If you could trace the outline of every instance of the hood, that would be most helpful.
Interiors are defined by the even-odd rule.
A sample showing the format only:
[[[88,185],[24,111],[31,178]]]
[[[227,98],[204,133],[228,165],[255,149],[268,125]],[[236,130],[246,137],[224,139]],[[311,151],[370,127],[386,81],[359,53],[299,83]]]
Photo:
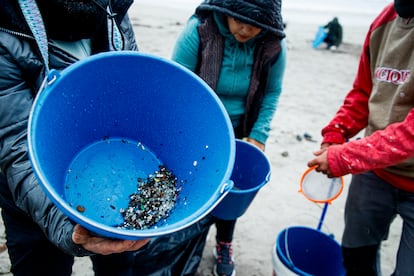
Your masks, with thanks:
[[[9,30],[23,33],[31,36],[31,32],[25,20],[17,0],[0,0],[1,9],[0,10],[0,28],[10,29]],[[40,12],[47,16],[44,18],[48,36],[50,36],[52,31],[48,28],[55,28],[54,32],[58,34],[63,31],[64,24],[69,25],[66,23],[62,23],[65,18],[64,16],[58,14],[58,10],[54,9],[53,8],[52,4],[67,3],[63,0],[35,0],[39,7]],[[116,0],[112,2],[112,8],[118,22],[121,22],[133,0]],[[83,33],[86,26],[85,19],[78,25]],[[105,4],[106,0],[95,0],[94,2]],[[51,14],[57,20],[55,22],[49,18]],[[67,2],[83,2],[79,1],[72,0]],[[70,29],[74,28],[73,24]]]
[[[232,17],[241,21],[242,22],[255,26],[268,31],[280,37],[285,37],[283,30],[283,20],[281,14],[281,0],[206,0],[198,6],[196,10],[196,14],[201,14],[207,11],[216,11]]]
[[[21,32],[27,34],[31,34],[30,30],[23,18],[23,15],[21,11],[17,0],[1,0],[0,17],[0,27],[3,28],[18,32]]]

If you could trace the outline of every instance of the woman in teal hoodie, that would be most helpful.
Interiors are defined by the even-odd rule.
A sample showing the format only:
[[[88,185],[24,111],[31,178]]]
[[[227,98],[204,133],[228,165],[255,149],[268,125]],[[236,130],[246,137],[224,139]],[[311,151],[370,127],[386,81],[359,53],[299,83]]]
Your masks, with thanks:
[[[188,21],[184,29],[178,38],[173,52],[172,59],[199,75],[218,95],[225,107],[232,122],[236,138],[243,139],[255,145],[264,151],[273,118],[282,89],[282,82],[286,61],[286,47],[284,39],[283,25],[280,0],[234,0],[230,1],[216,0],[207,0],[198,6],[194,14]],[[213,272],[217,275],[235,275],[234,261],[232,255],[232,240],[236,220],[224,220],[216,219],[215,224],[217,229],[216,264]]]

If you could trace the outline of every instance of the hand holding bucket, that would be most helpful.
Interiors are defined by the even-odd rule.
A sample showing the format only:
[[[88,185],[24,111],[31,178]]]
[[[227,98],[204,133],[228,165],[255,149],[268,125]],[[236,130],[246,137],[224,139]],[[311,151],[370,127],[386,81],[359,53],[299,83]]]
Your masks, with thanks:
[[[234,162],[235,148],[231,122],[220,100],[211,88],[192,72],[170,61],[153,55],[135,52],[122,51],[97,54],[73,64],[61,72],[55,71],[49,73],[52,81],[37,95],[28,124],[28,142],[29,156],[39,183],[51,200],[72,220],[95,234],[109,238],[137,240],[165,235],[181,230],[195,223],[211,212],[217,203],[233,187],[230,178]],[[161,164],[172,171],[181,185],[173,210],[167,217],[148,229],[133,229],[118,227],[124,220],[120,210],[128,207],[131,194],[137,191],[137,183],[157,170]]]

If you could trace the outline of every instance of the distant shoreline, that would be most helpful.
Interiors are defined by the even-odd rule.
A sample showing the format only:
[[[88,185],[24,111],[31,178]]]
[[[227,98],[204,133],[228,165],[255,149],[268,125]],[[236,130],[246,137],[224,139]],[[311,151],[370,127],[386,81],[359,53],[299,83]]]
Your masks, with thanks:
[[[282,15],[285,21],[294,21],[300,23],[321,24],[335,16],[339,17],[341,23],[345,26],[369,26],[372,21],[381,10],[388,4],[387,0],[380,0],[362,1],[356,0],[344,3],[343,1],[323,0],[318,0],[312,1],[312,4],[306,0],[282,0]],[[202,0],[172,0],[168,1],[158,0],[152,0],[150,4],[145,0],[135,0],[133,5],[140,6],[150,6],[164,9],[168,7],[180,11],[191,14]]]

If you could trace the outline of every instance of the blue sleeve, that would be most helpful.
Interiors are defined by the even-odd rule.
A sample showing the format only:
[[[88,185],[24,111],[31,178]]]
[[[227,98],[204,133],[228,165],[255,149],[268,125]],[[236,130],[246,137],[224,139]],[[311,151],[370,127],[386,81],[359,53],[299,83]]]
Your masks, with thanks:
[[[194,72],[196,68],[198,59],[198,54],[200,41],[198,32],[197,28],[200,23],[199,19],[193,15],[189,20],[177,39],[176,43],[173,50],[172,56],[172,60],[184,66],[190,70]]]
[[[267,86],[265,91],[265,95],[259,112],[258,118],[255,123],[250,133],[249,137],[254,139],[264,144],[268,138],[271,127],[271,123],[275,113],[280,95],[282,91],[282,85],[286,64],[287,49],[285,39],[281,40],[281,50],[276,61],[272,66],[269,73],[269,77]]]

